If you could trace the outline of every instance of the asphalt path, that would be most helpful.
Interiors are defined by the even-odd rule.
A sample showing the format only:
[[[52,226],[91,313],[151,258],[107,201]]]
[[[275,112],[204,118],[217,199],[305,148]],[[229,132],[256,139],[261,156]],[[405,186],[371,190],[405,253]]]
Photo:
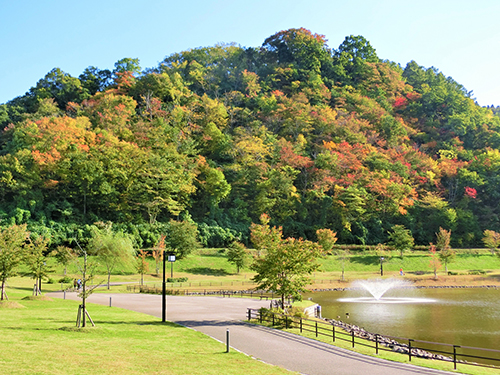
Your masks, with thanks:
[[[307,375],[358,375],[362,374],[379,375],[440,374],[454,374],[450,372],[440,371],[381,359],[360,354],[279,330],[252,324],[245,322],[247,315],[247,308],[269,307],[269,302],[254,299],[242,298],[167,296],[167,320],[204,333],[226,344],[227,331],[229,330],[229,341],[230,347],[262,361]],[[162,301],[160,295],[138,294],[107,294],[95,293],[88,298],[87,302],[123,308],[161,318]],[[65,299],[79,300],[74,292],[66,292]],[[63,298],[63,292],[49,294],[54,297]]]

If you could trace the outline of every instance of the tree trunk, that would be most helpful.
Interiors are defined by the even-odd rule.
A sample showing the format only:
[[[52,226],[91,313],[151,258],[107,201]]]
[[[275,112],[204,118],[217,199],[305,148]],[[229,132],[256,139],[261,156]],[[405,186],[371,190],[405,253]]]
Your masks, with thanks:
[[[8,301],[8,298],[5,291],[5,280],[2,280],[1,289],[1,296],[0,300],[4,300],[4,296],[6,301],[7,299]]]

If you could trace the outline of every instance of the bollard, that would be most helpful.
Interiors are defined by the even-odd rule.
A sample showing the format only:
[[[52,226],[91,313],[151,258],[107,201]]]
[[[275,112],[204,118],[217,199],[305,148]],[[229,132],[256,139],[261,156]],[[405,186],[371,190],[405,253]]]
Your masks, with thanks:
[[[112,297],[110,297],[109,300],[109,307],[112,307]]]
[[[229,353],[229,347],[230,349],[229,340],[229,329],[227,329],[226,332],[226,353]]]
[[[65,300],[66,298],[66,291],[65,290],[63,291],[64,297],[63,299]]]

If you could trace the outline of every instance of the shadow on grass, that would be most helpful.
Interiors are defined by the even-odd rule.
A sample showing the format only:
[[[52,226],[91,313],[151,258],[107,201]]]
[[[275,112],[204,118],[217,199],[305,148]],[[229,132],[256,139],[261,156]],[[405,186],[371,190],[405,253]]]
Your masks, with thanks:
[[[356,263],[366,265],[379,265],[380,263],[380,257],[375,255],[371,256],[353,257],[350,258],[350,262],[352,263]]]
[[[220,276],[224,276],[231,275],[231,273],[229,273],[225,270],[220,268],[219,269],[215,269],[206,267],[193,267],[195,268],[190,268],[185,270],[185,272],[201,275]]]
[[[500,283],[500,275],[496,274],[497,275],[489,275],[485,276],[485,279],[496,281],[499,281]]]

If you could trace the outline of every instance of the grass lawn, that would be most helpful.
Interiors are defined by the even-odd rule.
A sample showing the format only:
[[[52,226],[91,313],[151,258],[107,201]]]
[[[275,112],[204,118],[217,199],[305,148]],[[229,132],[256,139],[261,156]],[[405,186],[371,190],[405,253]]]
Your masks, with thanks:
[[[67,300],[27,300],[22,298],[32,295],[33,281],[27,278],[11,278],[9,282],[9,303],[0,303],[0,333],[3,339],[0,343],[0,374],[220,374],[222,368],[224,374],[278,374],[291,373],[282,369],[264,364],[237,352],[225,353],[225,345],[197,332],[168,323],[161,323],[157,318],[107,306],[91,305],[89,311],[98,326],[81,329],[74,328],[79,303]],[[251,289],[256,286],[251,281],[253,274],[247,268],[237,274],[234,266],[228,263],[225,255],[217,249],[204,249],[174,263],[174,277],[188,277],[188,283],[170,285],[169,287],[195,290],[212,289]],[[478,254],[461,252],[447,268],[458,276],[446,276],[442,268],[439,273],[439,282],[446,285],[486,284],[495,283],[500,286],[500,258],[485,252]],[[436,283],[432,278],[427,253],[409,253],[400,258],[398,254],[387,252],[384,256],[384,277],[397,277],[399,268],[403,267],[407,277],[418,283]],[[380,267],[380,255],[373,253],[352,253],[345,265],[345,275],[348,280],[379,277]],[[338,257],[331,255],[320,260],[321,269],[313,275],[313,288],[325,288],[349,285],[339,282],[342,267]],[[132,264],[113,272],[111,282],[138,284],[141,278],[136,273]],[[58,280],[63,276],[63,267],[53,263],[52,283],[43,283],[42,288],[44,292],[60,290],[61,286]],[[144,278],[146,283],[161,286],[162,276],[156,276],[154,260],[149,258],[150,270]],[[69,265],[67,275],[71,278],[80,278],[77,265]],[[95,282],[106,281],[106,273],[103,267],[96,273]],[[126,292],[127,284],[111,287],[113,292]],[[488,370],[478,369],[474,374],[493,374]],[[471,271],[482,270],[484,274],[470,275]],[[387,353],[387,358],[391,360],[392,353]],[[166,273],[170,276],[170,264]],[[73,287],[68,283],[63,287]]]
[[[78,303],[70,300],[23,299],[25,295],[30,295],[29,291],[9,288],[9,301],[0,303],[0,334],[2,338],[0,342],[0,374],[86,374],[233,374],[289,374],[293,373],[283,369],[262,363],[234,350],[225,354],[225,344],[212,339],[201,333],[170,323],[161,323],[158,318],[122,309],[90,304],[88,309],[97,327],[75,328]]]
[[[176,261],[173,265],[173,274],[175,278],[188,277],[188,282],[182,283],[168,284],[168,287],[197,290],[216,290],[220,289],[243,290],[252,289],[255,285],[251,280],[254,274],[247,267],[238,274],[235,267],[227,261],[226,255],[219,249],[201,249],[183,259]],[[438,276],[441,281],[454,280],[452,283],[469,283],[473,279],[481,283],[500,282],[500,258],[486,251],[478,252],[471,252],[460,250],[452,262],[448,263],[448,270],[458,276],[454,278],[445,274],[443,265],[438,271]],[[430,258],[426,252],[407,252],[401,259],[398,252],[385,251],[384,256],[383,268],[385,277],[398,277],[400,267],[404,270],[406,277],[417,282],[423,279],[433,279],[433,271],[429,265]],[[380,276],[380,255],[373,252],[351,253],[345,265],[345,279],[354,280],[360,278],[371,278]],[[338,283],[341,277],[342,265],[338,257],[334,255],[329,255],[319,260],[321,267],[313,276],[313,284],[334,284],[330,286],[346,286]],[[138,284],[142,277],[136,273],[133,265],[129,265],[118,268],[112,273],[111,282],[132,282]],[[155,285],[160,289],[162,280],[162,265],[160,264],[160,274],[156,276],[154,259],[149,258],[149,272],[144,275],[144,283],[151,285]],[[63,273],[63,268],[52,260],[54,272],[53,282],[57,284]],[[105,282],[107,277],[105,268],[101,266],[97,271],[96,282]],[[70,264],[67,271],[70,278],[79,277],[77,265]],[[167,264],[167,277],[170,276],[171,264]],[[475,273],[474,277],[467,277]],[[71,287],[71,283],[64,286]],[[123,287],[118,289],[127,290]]]

